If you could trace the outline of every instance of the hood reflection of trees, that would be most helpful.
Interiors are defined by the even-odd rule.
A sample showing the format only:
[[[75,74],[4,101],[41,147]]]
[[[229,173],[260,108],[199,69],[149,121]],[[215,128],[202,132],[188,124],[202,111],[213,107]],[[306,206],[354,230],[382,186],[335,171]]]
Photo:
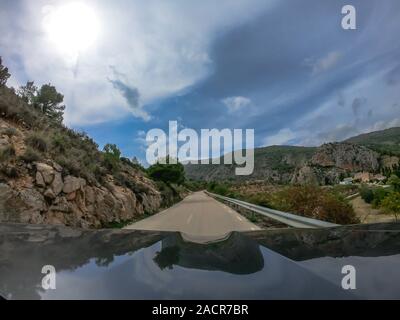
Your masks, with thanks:
[[[264,260],[258,244],[254,240],[239,233],[233,232],[228,239],[222,241],[209,244],[198,244],[189,242],[185,242],[179,234],[173,234],[161,240],[162,248],[156,255],[153,260],[162,270],[166,268],[171,269],[175,266],[179,266],[185,268],[214,271],[221,271],[234,274],[250,274],[261,270],[264,266]]]

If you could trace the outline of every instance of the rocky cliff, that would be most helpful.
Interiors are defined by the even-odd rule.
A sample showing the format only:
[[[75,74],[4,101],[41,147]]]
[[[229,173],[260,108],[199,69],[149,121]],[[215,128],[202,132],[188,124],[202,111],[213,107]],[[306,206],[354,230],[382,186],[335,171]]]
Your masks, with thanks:
[[[122,168],[121,173],[135,185],[136,191],[120,185],[112,174],[105,174],[102,184],[90,182],[83,178],[69,174],[66,169],[50,158],[32,162],[22,159],[28,147],[25,142],[29,130],[25,130],[4,120],[0,119],[0,151],[2,158],[0,165],[0,221],[40,224],[60,224],[70,226],[86,228],[97,228],[112,222],[130,220],[143,214],[156,212],[161,207],[162,197],[155,184],[150,180],[139,170]]]
[[[375,173],[379,172],[382,165],[380,154],[366,147],[349,143],[331,143],[325,144],[318,148],[310,160],[303,166],[296,168],[292,176],[291,183],[296,184],[304,184],[309,183],[322,185],[339,183],[344,177],[353,175],[358,172],[368,172]]]
[[[255,151],[255,166],[253,174],[249,176],[235,176],[235,165],[199,165],[195,164],[186,166],[185,170],[188,177],[195,180],[218,181],[264,181],[269,183],[284,184],[292,183],[293,184],[316,184],[323,185],[339,183],[344,177],[351,176],[359,172],[379,173],[386,169],[392,170],[399,167],[399,157],[381,152],[376,151],[360,143],[340,142],[342,143],[331,143],[325,144],[317,148],[296,147],[286,146],[275,146],[257,149]]]

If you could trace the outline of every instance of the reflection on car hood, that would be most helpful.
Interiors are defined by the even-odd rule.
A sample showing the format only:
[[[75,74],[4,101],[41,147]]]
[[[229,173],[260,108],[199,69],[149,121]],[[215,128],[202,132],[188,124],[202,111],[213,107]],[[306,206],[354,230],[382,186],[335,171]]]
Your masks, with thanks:
[[[6,299],[327,299],[400,298],[400,224],[384,224],[349,226],[326,229],[293,229],[269,230],[245,233],[233,233],[223,241],[206,244],[196,244],[185,241],[179,233],[114,230],[86,231],[63,227],[1,224],[0,229],[0,292]],[[341,285],[343,277],[342,267],[350,264],[356,268],[356,290],[344,290]],[[44,290],[41,285],[44,276],[41,272],[44,265],[53,265],[56,270],[56,290]]]

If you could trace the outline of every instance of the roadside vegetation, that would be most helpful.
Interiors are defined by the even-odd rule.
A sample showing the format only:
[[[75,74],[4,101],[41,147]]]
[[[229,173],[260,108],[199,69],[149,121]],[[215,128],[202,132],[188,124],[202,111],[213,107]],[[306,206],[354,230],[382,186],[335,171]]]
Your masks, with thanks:
[[[394,215],[397,220],[400,215],[400,179],[396,174],[392,174],[388,180],[387,183],[391,188],[373,187],[367,186],[365,185],[360,188],[360,194],[362,198],[366,203],[371,204],[373,208],[380,209],[383,213],[387,214]]]
[[[289,212],[303,216],[317,219],[339,224],[354,224],[359,222],[352,207],[346,199],[338,191],[331,188],[326,188],[313,185],[295,186],[275,186],[270,188],[269,192],[256,192],[246,193],[242,191],[238,192],[238,188],[235,184],[210,182],[206,187],[208,191],[225,196],[238,199],[258,205],[282,211]]]

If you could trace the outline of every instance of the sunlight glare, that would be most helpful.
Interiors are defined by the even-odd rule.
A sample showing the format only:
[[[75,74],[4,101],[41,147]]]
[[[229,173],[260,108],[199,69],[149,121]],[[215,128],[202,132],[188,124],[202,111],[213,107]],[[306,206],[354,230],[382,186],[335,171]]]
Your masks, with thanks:
[[[47,34],[49,39],[59,50],[77,54],[85,50],[95,42],[99,33],[99,22],[94,10],[85,4],[77,2],[73,2],[59,7],[51,8],[47,12],[43,21],[44,28]]]

